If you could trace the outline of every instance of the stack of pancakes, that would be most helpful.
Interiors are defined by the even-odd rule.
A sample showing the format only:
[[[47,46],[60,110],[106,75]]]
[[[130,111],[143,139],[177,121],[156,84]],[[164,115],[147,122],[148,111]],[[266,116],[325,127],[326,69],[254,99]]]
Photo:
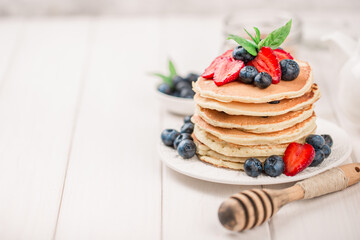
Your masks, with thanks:
[[[196,94],[194,98],[196,105],[196,109],[192,119],[195,126],[193,135],[197,148],[197,154],[200,160],[218,166],[242,171],[245,160],[250,157],[255,157],[263,162],[269,155],[283,155],[287,146],[291,142],[304,142],[305,137],[316,130],[315,116],[313,104],[320,98],[320,92],[317,85],[313,83],[312,72],[308,63],[296,60],[300,67],[300,74],[294,81],[281,81],[277,84],[272,84],[267,89],[262,89],[237,81],[229,83],[219,87],[212,81],[200,77],[193,87]]]

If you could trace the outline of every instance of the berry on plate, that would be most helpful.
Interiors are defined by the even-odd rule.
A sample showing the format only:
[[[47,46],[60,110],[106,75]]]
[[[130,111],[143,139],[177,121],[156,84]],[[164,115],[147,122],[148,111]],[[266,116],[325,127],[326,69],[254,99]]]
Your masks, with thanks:
[[[321,148],[321,152],[322,150],[325,156],[326,159],[331,153],[331,148],[326,144]]]
[[[333,144],[333,140],[331,136],[327,134],[322,134],[324,135],[320,135],[324,138],[326,144],[331,148]]]
[[[162,142],[167,146],[173,146],[174,141],[179,134],[180,134],[177,130],[173,129],[166,129],[162,131],[161,136]]]
[[[193,132],[194,128],[194,124],[191,122],[187,122],[189,123],[185,123],[181,128],[180,132],[183,133],[187,133],[191,134]]]
[[[317,166],[323,162],[325,158],[325,155],[323,151],[319,149],[317,150],[315,150],[315,156],[312,162],[309,166],[312,167]]]
[[[252,55],[246,50],[246,49],[241,46],[238,46],[233,50],[232,55],[235,60],[240,60],[246,63],[254,59],[256,57]]]
[[[255,76],[254,81],[254,85],[262,89],[264,89],[270,86],[272,82],[272,78],[268,73],[264,72],[261,72]]]
[[[278,49],[275,49],[273,50],[278,59],[279,63],[282,60],[287,59],[291,59],[291,60],[295,59],[291,56],[291,54],[287,52],[282,49],[276,48]]]
[[[182,141],[181,141],[178,146],[177,149],[178,153],[182,158],[187,159],[188,159],[194,156],[196,152],[196,147],[195,143],[191,140],[190,139],[186,139]]]
[[[187,139],[192,140],[194,139],[190,136],[192,135],[188,133],[180,133],[182,134],[178,135],[174,141],[173,146],[176,150],[177,149],[179,144],[180,144],[180,142]]]
[[[271,75],[272,79],[272,83],[276,84],[280,82],[281,76],[281,70],[279,62],[273,50],[269,47],[262,47],[255,58],[255,59],[249,62],[248,65],[253,66],[260,72],[266,72]]]
[[[191,119],[193,115],[188,115],[190,116],[186,116],[184,119],[184,123],[190,123],[191,121]]]
[[[255,67],[251,66],[244,66],[240,71],[239,78],[240,76],[240,81],[244,83],[249,84],[253,83],[255,77],[258,73],[257,69]]]
[[[306,137],[305,142],[311,145],[312,145],[315,150],[317,149],[321,149],[325,144],[325,141],[323,137],[319,135],[313,134],[311,134]]]
[[[215,70],[219,62],[225,57],[230,57],[228,58],[232,59],[232,51],[234,50],[229,50],[227,51],[213,60],[213,61],[210,65],[210,66],[206,68],[204,72],[201,76],[202,77],[206,79],[212,79],[214,76]]]
[[[245,161],[244,166],[244,170],[247,175],[252,177],[256,177],[259,176],[263,169],[262,164],[257,158],[249,158]]]
[[[300,68],[296,61],[289,59],[285,59],[280,61],[281,71],[281,79],[287,81],[291,81],[297,78],[300,72]]]
[[[230,82],[237,80],[239,76],[240,71],[244,66],[244,62],[237,60],[233,60],[233,59],[229,57],[225,57],[218,61],[214,74],[213,79],[216,85],[219,86],[223,85]]]
[[[284,172],[285,168],[285,164],[282,157],[277,155],[272,155],[265,160],[264,167],[264,172],[268,175],[272,177],[275,177],[280,175]]]
[[[315,155],[315,151],[313,147],[309,144],[302,144],[293,142],[289,144],[286,150],[283,158],[285,165],[285,169],[284,174],[288,176],[293,176],[297,174],[302,171],[311,164],[313,160]]]

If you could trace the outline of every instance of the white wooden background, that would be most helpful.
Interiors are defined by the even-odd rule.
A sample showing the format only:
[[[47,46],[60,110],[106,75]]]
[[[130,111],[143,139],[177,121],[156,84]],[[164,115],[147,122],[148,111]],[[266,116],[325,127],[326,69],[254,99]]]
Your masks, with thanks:
[[[162,165],[156,151],[156,145],[162,128],[182,126],[182,117],[168,114],[159,108],[153,91],[156,80],[146,74],[153,71],[165,71],[167,57],[171,56],[181,72],[200,71],[219,53],[223,41],[221,33],[221,17],[128,18],[98,18],[0,19],[0,239],[172,239],[360,239],[360,184],[338,193],[311,200],[296,202],[281,209],[275,217],[261,227],[241,234],[232,233],[222,228],[217,219],[217,210],[220,203],[231,194],[253,186],[246,187],[217,184],[193,179],[175,172]],[[333,77],[330,70],[333,63],[326,50],[305,47],[298,50],[298,57],[309,60],[314,69],[315,79],[320,85],[323,95],[317,106],[317,115],[341,125],[330,90]],[[347,162],[360,161],[358,149]],[[360,148],[358,136],[352,136],[355,150]],[[281,188],[292,184],[284,184],[272,188]]]

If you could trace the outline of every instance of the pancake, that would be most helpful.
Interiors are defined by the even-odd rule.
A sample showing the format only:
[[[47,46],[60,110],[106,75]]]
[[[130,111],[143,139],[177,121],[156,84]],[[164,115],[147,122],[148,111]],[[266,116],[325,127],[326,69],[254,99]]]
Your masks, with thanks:
[[[198,139],[194,138],[194,143],[196,144],[197,148],[197,154],[199,155],[211,157],[218,159],[219,159],[230,162],[239,163],[243,163],[250,157],[232,157],[223,155],[212,150],[208,147],[199,141]],[[258,159],[262,162],[266,161],[266,157],[255,157]]]
[[[202,161],[213,165],[217,167],[225,168],[235,170],[244,170],[244,164],[242,163],[236,163],[222,160],[217,158],[206,156],[199,154],[198,153],[198,158]]]
[[[295,141],[303,137],[308,135],[316,129],[316,124],[315,122],[316,118],[315,113],[309,118],[304,121],[284,130],[268,133],[261,133],[263,134],[246,132],[236,129],[231,129],[215,127],[211,125],[206,122],[198,115],[194,115],[191,120],[195,123],[196,126],[209,133],[217,137],[226,142],[247,146],[252,145],[271,145],[275,143],[279,144],[283,143],[287,143]]]
[[[205,121],[209,124],[216,127],[227,128],[233,128],[241,130],[248,132],[258,133],[273,132],[278,131],[294,126],[294,125],[303,121],[312,116],[313,112],[313,106],[311,105],[305,109],[297,111],[291,112],[281,115],[267,117],[267,118],[255,116],[235,115],[229,115],[225,113],[214,110],[202,108],[199,106],[196,107],[196,113]]]
[[[307,63],[302,61],[296,60],[300,68],[300,74],[294,81],[281,81],[277,84],[271,84],[267,89],[261,89],[251,84],[246,84],[236,81],[220,86],[216,86],[213,80],[207,80],[201,77],[193,85],[194,91],[205,98],[210,98],[222,102],[229,102],[258,103],[265,103],[276,100],[295,98],[301,96],[311,88],[313,81],[311,66]]]
[[[288,145],[287,143],[282,144],[266,145],[259,145],[247,146],[234,144],[226,142],[205,131],[201,129],[195,125],[193,136],[194,134],[194,138],[198,139],[202,143],[215,152],[219,153],[226,156],[233,157],[254,157],[252,156],[266,157],[272,155],[283,155]],[[297,142],[303,143],[304,139],[303,138],[296,141]]]
[[[311,90],[306,93],[298,98],[288,99],[281,100],[279,104],[259,103],[248,103],[232,102],[226,103],[217,101],[209,98],[205,98],[197,94],[194,96],[194,100],[197,104],[203,108],[205,108],[224,112],[230,115],[236,115],[259,116],[271,116],[282,115],[291,111],[296,111],[311,105],[315,102],[320,98],[320,92],[317,85],[313,83]]]

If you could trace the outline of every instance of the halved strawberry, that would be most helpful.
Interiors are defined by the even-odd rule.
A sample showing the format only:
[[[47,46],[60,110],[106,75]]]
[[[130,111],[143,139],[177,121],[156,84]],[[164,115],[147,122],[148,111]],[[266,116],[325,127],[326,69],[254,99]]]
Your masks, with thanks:
[[[310,165],[313,160],[315,155],[315,151],[313,147],[309,144],[302,144],[293,142],[289,144],[286,150],[283,158],[285,165],[285,169],[284,174],[288,176],[293,176],[302,171],[307,167]]]
[[[210,65],[208,68],[206,68],[204,72],[201,76],[202,77],[208,79],[212,79],[214,75],[215,69],[219,61],[220,60],[225,57],[229,57],[232,58],[232,54],[233,50],[227,50],[226,52],[216,58],[215,59]]]
[[[240,70],[245,66],[244,62],[243,61],[235,60],[229,57],[224,57],[219,60],[216,67],[213,79],[216,85],[219,86],[223,85],[232,81],[234,81],[238,79]]]
[[[272,79],[272,83],[275,84],[279,83],[281,78],[281,70],[279,62],[273,50],[269,47],[262,47],[255,58],[246,65],[254,66],[259,72],[266,72],[271,75]]]
[[[279,63],[282,60],[287,59],[291,59],[291,60],[295,59],[291,56],[291,54],[287,52],[282,49],[276,49],[274,50],[273,50],[278,59]]]

